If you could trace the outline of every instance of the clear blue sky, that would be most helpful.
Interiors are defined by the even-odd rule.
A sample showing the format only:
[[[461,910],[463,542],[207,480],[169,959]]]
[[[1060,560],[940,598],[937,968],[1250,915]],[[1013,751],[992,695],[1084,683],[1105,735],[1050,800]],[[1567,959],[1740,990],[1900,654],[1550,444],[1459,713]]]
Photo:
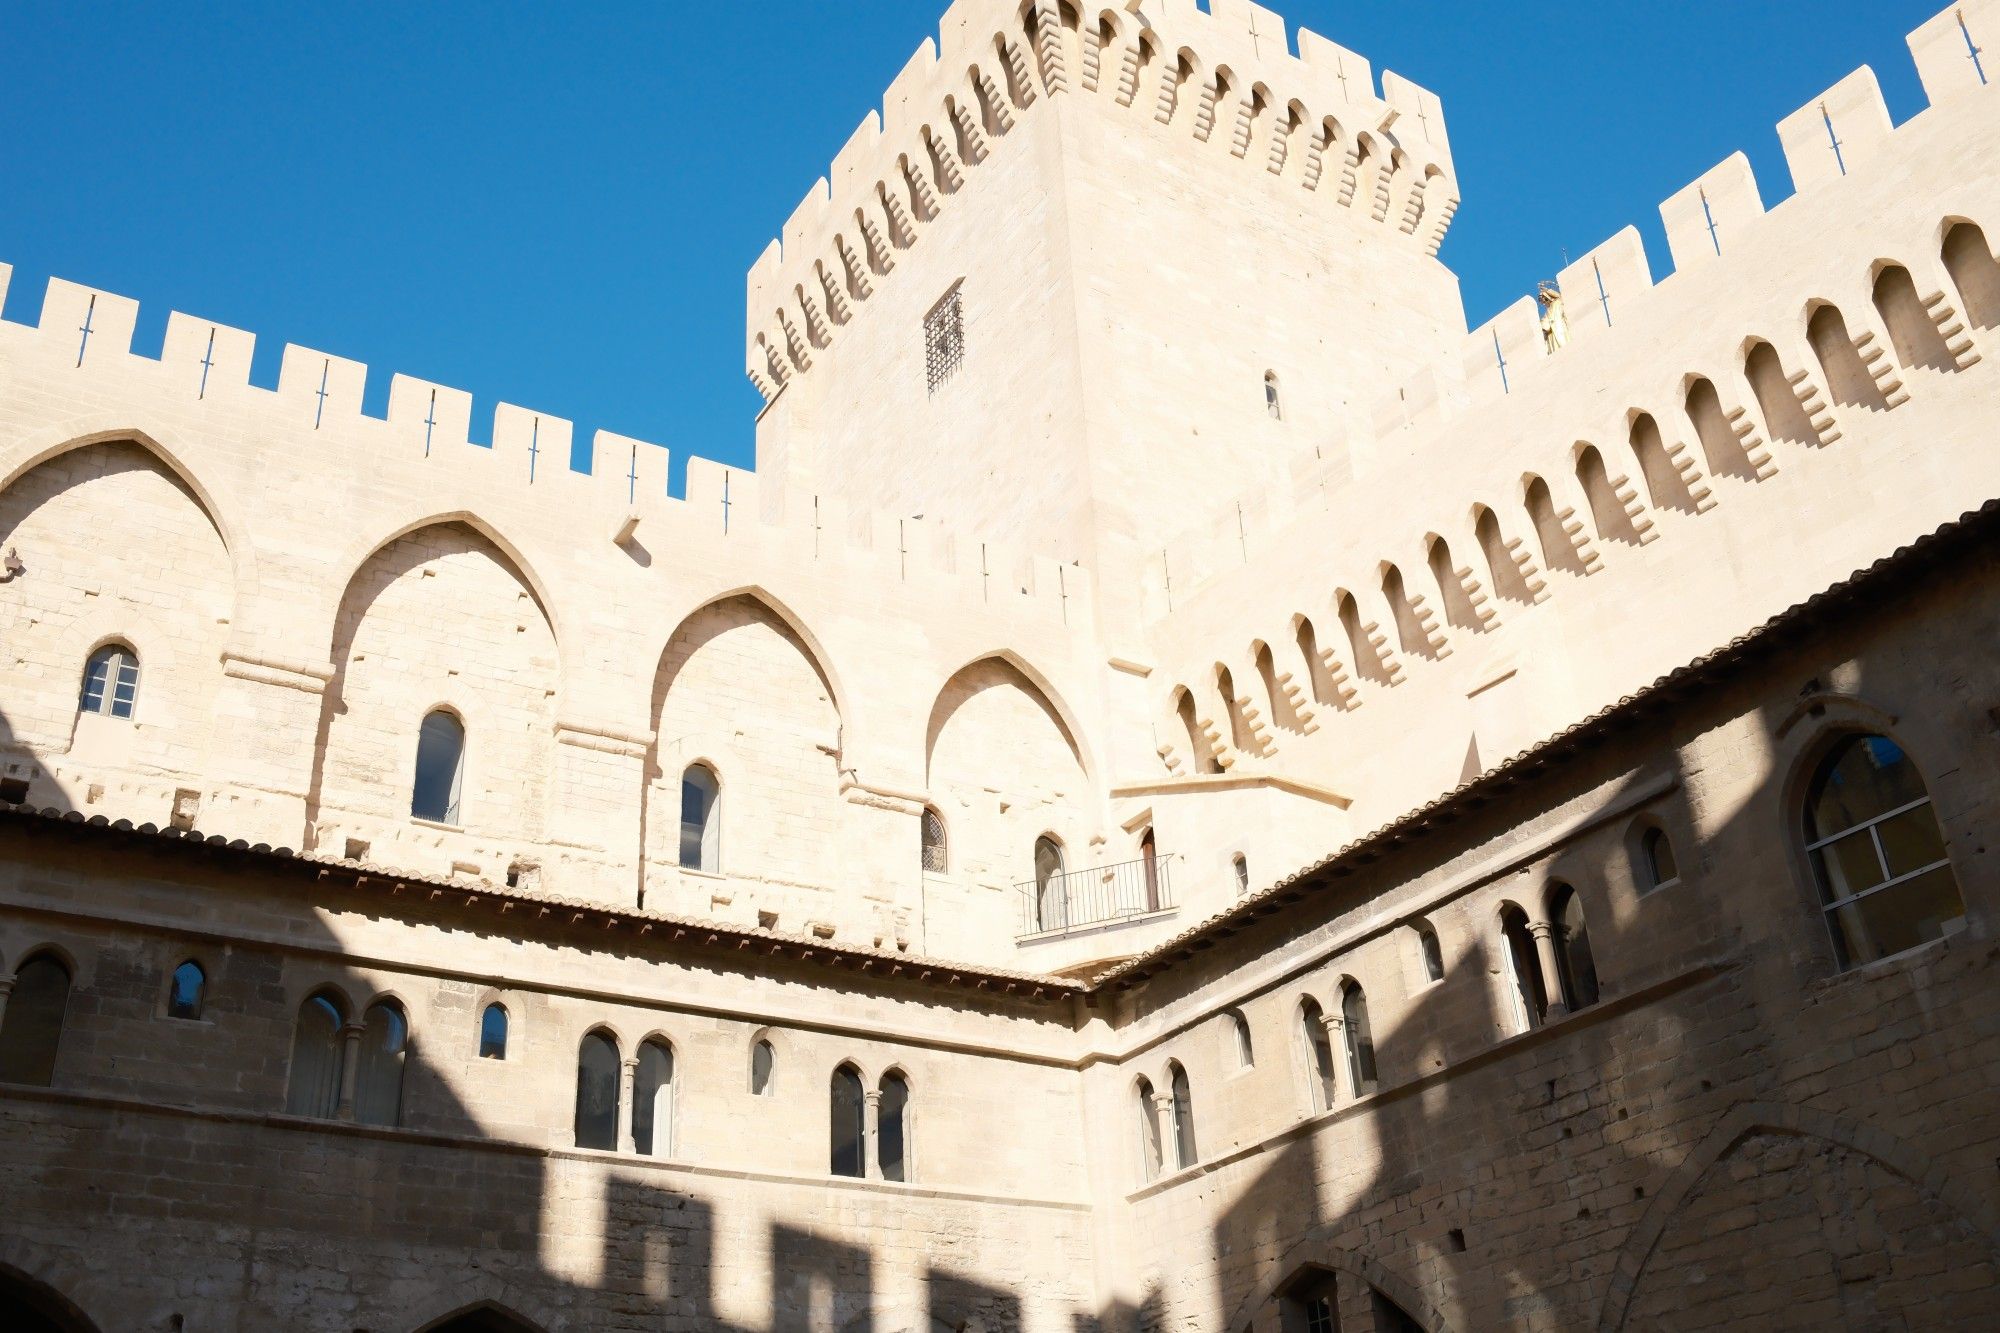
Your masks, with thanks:
[[[390,373],[404,372],[472,391],[480,439],[499,399],[576,420],[579,442],[600,427],[741,465],[750,463],[756,395],[742,374],[743,273],[942,12],[946,0],[775,0],[678,3],[642,4],[130,5],[10,3],[0,24],[0,260],[16,266],[5,317],[32,322],[50,273],[142,300],[138,347],[155,354],[171,307],[258,334],[256,381],[274,384],[281,344],[292,341],[368,363],[370,411],[383,411]],[[1668,268],[1656,204],[1735,148],[1748,150],[1769,202],[1790,193],[1773,124],[1861,62],[1875,66],[1899,122],[1922,104],[1902,38],[1943,0],[1694,0],[1611,3],[1341,5],[1295,0],[1285,14],[1442,96],[1465,198],[1442,257],[1460,274],[1470,322],[1477,324],[1630,221],[1644,230],[1656,273]]]

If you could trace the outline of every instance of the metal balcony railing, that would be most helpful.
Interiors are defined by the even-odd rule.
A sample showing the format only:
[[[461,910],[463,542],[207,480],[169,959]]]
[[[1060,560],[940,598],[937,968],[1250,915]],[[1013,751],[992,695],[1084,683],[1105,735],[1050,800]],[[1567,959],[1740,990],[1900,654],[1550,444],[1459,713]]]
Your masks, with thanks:
[[[1093,926],[1175,908],[1169,872],[1170,857],[1156,856],[1091,869],[1057,872],[1016,886],[1022,905],[1021,935],[1025,937]]]

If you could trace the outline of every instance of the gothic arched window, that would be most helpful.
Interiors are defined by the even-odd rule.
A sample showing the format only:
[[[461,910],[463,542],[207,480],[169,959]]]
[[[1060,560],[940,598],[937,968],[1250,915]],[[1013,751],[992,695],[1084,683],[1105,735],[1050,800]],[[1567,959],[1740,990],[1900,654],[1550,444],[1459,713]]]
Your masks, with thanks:
[[[68,967],[52,953],[42,953],[29,958],[17,971],[0,1030],[0,1082],[47,1086],[52,1083],[72,978]]]
[[[910,1091],[907,1079],[901,1072],[891,1071],[882,1077],[879,1087],[877,1146],[878,1164],[882,1179],[901,1182],[909,1179],[910,1151]]]
[[[445,709],[436,709],[424,718],[420,728],[411,802],[411,816],[438,823],[458,824],[461,817],[461,800],[466,734],[464,725],[456,715]]]
[[[200,964],[193,960],[186,960],[173,971],[169,990],[166,1013],[169,1018],[188,1020],[200,1020],[205,997],[206,975]]]
[[[680,861],[681,867],[712,873],[719,873],[719,782],[713,770],[702,764],[693,764],[683,774]]]
[[[80,693],[79,712],[131,719],[135,712],[138,677],[138,657],[131,648],[123,644],[110,644],[99,649],[88,659]]]
[[[618,1046],[609,1033],[595,1030],[585,1035],[579,1047],[574,1125],[576,1147],[604,1150],[616,1149],[620,1098],[620,1062]]]
[[[338,996],[319,992],[307,998],[301,1006],[295,1028],[286,1107],[290,1114],[319,1118],[332,1118],[339,1104],[344,1056],[342,1030],[346,1024],[346,1012]]]
[[[670,1156],[673,1150],[674,1106],[674,1059],[672,1048],[656,1037],[641,1044],[634,1076],[632,1127],[635,1151],[643,1155]]]
[[[401,1006],[391,999],[372,1004],[364,1015],[362,1032],[358,1045],[354,1116],[359,1123],[392,1127],[401,1123],[403,1082],[409,1039],[408,1019]]]
[[[852,1065],[842,1064],[833,1073],[830,1086],[830,1170],[832,1175],[857,1178],[865,1176],[865,1107],[864,1086],[859,1072]]]

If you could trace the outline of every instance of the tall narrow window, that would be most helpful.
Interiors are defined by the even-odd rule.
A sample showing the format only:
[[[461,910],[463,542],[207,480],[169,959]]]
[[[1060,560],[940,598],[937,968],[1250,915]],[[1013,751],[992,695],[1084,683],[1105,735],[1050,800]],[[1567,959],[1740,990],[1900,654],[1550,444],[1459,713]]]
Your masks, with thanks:
[[[465,744],[465,730],[460,720],[449,711],[438,709],[426,716],[421,724],[416,761],[411,808],[412,817],[448,824],[459,823],[461,815],[461,797]]]
[[[1328,1110],[1333,1106],[1337,1094],[1336,1075],[1330,1039],[1325,1026],[1323,1011],[1316,1001],[1308,996],[1301,1004],[1298,1017],[1301,1052],[1305,1065],[1313,1110],[1317,1112]]]
[[[79,712],[129,719],[135,714],[139,659],[134,651],[120,643],[99,648],[88,661],[83,681],[79,705]]]
[[[1540,1024],[1547,1010],[1547,991],[1535,943],[1529,930],[1526,914],[1517,906],[1509,903],[1501,912],[1501,923],[1509,983],[1508,993],[1514,1012],[1514,1024],[1517,1032],[1524,1032]]]
[[[1934,807],[1918,768],[1896,742],[1879,735],[1854,735],[1839,742],[1820,763],[1808,788],[1803,822],[1806,846],[1841,967],[1849,967],[1898,953],[1962,929],[1965,912]]]
[[[884,1075],[879,1085],[878,1128],[878,1164],[882,1179],[900,1182],[909,1180],[909,1111],[910,1095],[908,1083],[902,1074],[893,1071]]]
[[[1045,930],[1059,929],[1067,924],[1067,903],[1063,854],[1060,844],[1051,837],[1044,836],[1037,839],[1034,853],[1037,917],[1039,928]]]
[[[485,1059],[505,1060],[507,1055],[509,1032],[509,1013],[502,1004],[495,1002],[487,1005],[482,1014],[479,1044],[479,1057]]]
[[[662,1041],[650,1038],[640,1046],[634,1077],[632,1125],[635,1152],[644,1155],[670,1156],[673,1150],[674,1059],[672,1050]]]
[[[1569,1011],[1574,1012],[1595,1004],[1599,997],[1599,986],[1580,897],[1569,885],[1556,885],[1550,895],[1550,918],[1555,935],[1555,949],[1562,996]]]
[[[606,1032],[592,1031],[583,1038],[579,1048],[574,1126],[576,1147],[612,1151],[617,1145],[621,1071],[618,1046]]]
[[[752,1095],[762,1097],[772,1095],[774,1082],[775,1054],[773,1045],[768,1039],[761,1039],[753,1045],[751,1055],[750,1088]]]
[[[1141,838],[1140,847],[1146,909],[1150,911],[1159,910],[1161,903],[1158,863],[1155,836],[1152,828],[1148,827]]]
[[[364,1015],[362,1036],[359,1043],[354,1115],[358,1123],[391,1126],[401,1124],[403,1082],[409,1035],[408,1020],[401,1007],[391,1000],[372,1004]]]
[[[865,1102],[862,1079],[854,1066],[843,1064],[834,1071],[831,1081],[830,1170],[832,1175],[859,1178],[865,1175]]]
[[[1367,1003],[1363,989],[1357,984],[1349,984],[1342,994],[1342,1004],[1345,1050],[1351,1086],[1356,1096],[1372,1094],[1378,1088],[1375,1053]]]
[[[167,1016],[174,1019],[197,1020],[201,1018],[205,993],[206,975],[198,962],[189,960],[180,964],[172,974],[167,1003]]]
[[[945,827],[941,817],[935,809],[926,807],[921,816],[921,864],[924,872],[934,874],[945,874],[948,870],[947,844]]]
[[[295,1029],[286,1110],[295,1115],[322,1118],[332,1118],[338,1106],[344,1053],[341,1029],[346,1025],[345,1010],[337,998],[326,994],[315,994],[302,1003]]]
[[[1185,1169],[1198,1161],[1190,1084],[1184,1068],[1177,1062],[1170,1062],[1169,1067],[1173,1128],[1178,1168]]]
[[[1444,976],[1444,964],[1439,937],[1434,929],[1426,923],[1419,923],[1416,928],[1425,981],[1434,983],[1442,980]]]
[[[1649,827],[1641,833],[1637,850],[1638,872],[1637,878],[1641,892],[1650,892],[1675,886],[1679,878],[1677,860],[1672,843],[1665,831],[1656,827]]]
[[[1240,897],[1247,894],[1250,886],[1247,859],[1244,854],[1238,853],[1232,857],[1232,876],[1236,895]]]
[[[1283,410],[1278,378],[1274,372],[1267,372],[1264,379],[1264,392],[1267,415],[1274,421],[1283,421]]]
[[[1232,1011],[1229,1015],[1232,1043],[1236,1063],[1239,1068],[1246,1069],[1254,1066],[1254,1048],[1251,1030],[1246,1017],[1240,1012]]]
[[[953,377],[963,365],[966,350],[963,323],[962,284],[955,283],[924,317],[927,388],[933,394]]]
[[[719,784],[714,772],[705,765],[695,764],[686,769],[683,776],[680,863],[681,867],[719,874]]]
[[[1147,1182],[1157,1179],[1163,1166],[1163,1145],[1156,1096],[1153,1087],[1147,1079],[1140,1077],[1135,1085],[1140,1141],[1142,1179]]]
[[[0,1082],[47,1086],[52,1083],[71,983],[70,970],[52,954],[39,954],[25,962],[17,971],[0,1030]]]

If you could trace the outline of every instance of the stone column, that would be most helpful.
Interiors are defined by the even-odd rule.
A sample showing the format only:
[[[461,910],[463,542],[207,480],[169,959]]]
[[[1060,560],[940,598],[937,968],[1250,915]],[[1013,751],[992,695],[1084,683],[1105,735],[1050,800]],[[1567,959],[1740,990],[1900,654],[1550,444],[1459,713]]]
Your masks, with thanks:
[[[0,978],[0,1024],[4,1024],[5,1011],[7,1006],[7,1001],[15,985],[15,979],[11,977]]]
[[[1359,1094],[1350,1084],[1351,1080],[1348,1068],[1348,1055],[1345,1038],[1345,1024],[1343,1015],[1323,1015],[1321,1020],[1329,1043],[1334,1084],[1331,1094],[1334,1106],[1353,1098]]]
[[[616,1151],[636,1154],[636,1142],[634,1136],[634,1119],[637,1059],[623,1060],[617,1104],[617,1126],[614,1141]]]
[[[1543,977],[1543,988],[1548,999],[1546,1019],[1554,1019],[1566,1015],[1569,1010],[1562,993],[1561,976],[1555,942],[1556,927],[1548,921],[1536,920],[1529,923],[1529,930],[1535,941]]]
[[[877,1089],[864,1091],[864,1133],[863,1138],[864,1166],[864,1177],[870,1179],[881,1179],[879,1140],[881,1092]]]
[[[340,1090],[335,1114],[338,1120],[354,1121],[358,1076],[358,1056],[360,1041],[365,1032],[365,1026],[358,1022],[351,1022],[342,1027],[337,1034],[342,1043],[342,1058],[340,1076]]]

